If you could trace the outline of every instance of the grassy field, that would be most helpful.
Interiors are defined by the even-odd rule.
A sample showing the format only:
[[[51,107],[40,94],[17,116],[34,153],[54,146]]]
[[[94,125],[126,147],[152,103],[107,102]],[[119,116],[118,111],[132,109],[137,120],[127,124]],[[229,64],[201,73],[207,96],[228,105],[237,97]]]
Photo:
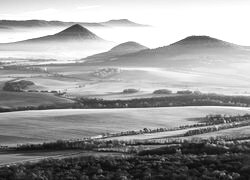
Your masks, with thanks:
[[[203,117],[209,114],[232,114],[230,115],[250,113],[248,108],[226,107],[169,107],[167,108],[151,108],[129,109],[70,109],[52,110],[28,111],[4,113],[0,114],[0,144],[12,144],[34,142],[52,141],[59,139],[71,139],[80,138],[99,135],[99,134],[108,132],[112,133],[130,130],[139,130],[145,128],[177,127],[181,125],[185,125],[197,123],[197,122],[191,118]]]
[[[52,72],[54,72],[77,79],[80,79],[84,82],[80,82],[81,88],[70,88],[68,93],[76,95],[91,95],[95,94],[99,95],[98,97],[109,98],[115,98],[124,97],[121,94],[117,97],[113,97],[113,93],[118,93],[127,88],[134,88],[139,89],[144,92],[151,93],[157,89],[164,88],[171,89],[174,91],[182,89],[200,90],[206,92],[213,92],[225,94],[248,94],[249,90],[247,83],[249,80],[249,74],[247,70],[241,68],[241,72],[238,68],[228,70],[227,68],[219,67],[212,70],[208,68],[184,69],[167,69],[155,68],[133,67],[116,67],[120,72],[106,77],[94,77],[92,73],[98,71],[106,67],[75,65],[60,65],[56,66],[49,66],[48,69]],[[134,97],[140,96],[140,94],[134,94]],[[111,97],[108,96],[110,93]]]
[[[0,107],[11,107],[9,108],[16,107],[32,106],[47,105],[55,105],[59,104],[72,103],[73,101],[63,98],[58,97],[53,95],[54,94],[42,93],[34,93],[16,92],[12,92],[0,91]]]

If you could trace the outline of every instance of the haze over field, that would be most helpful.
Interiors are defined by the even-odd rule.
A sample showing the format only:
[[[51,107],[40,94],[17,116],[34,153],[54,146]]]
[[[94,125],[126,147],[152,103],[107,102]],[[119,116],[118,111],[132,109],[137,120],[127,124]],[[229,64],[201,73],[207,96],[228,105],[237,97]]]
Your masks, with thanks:
[[[242,0],[121,0],[0,0],[0,176],[0,180],[67,179],[95,180],[93,179],[119,180],[149,179],[154,180],[165,179],[250,180],[250,160],[250,42],[248,17],[250,17],[250,1]]]

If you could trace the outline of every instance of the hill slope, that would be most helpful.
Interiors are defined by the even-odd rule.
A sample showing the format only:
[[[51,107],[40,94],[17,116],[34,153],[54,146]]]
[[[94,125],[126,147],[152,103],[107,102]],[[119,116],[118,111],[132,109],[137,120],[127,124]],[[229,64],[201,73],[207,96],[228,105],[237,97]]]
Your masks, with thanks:
[[[116,46],[111,49],[110,52],[117,53],[128,53],[135,52],[147,49],[149,49],[149,48],[140,44],[136,42],[130,41],[123,43]]]
[[[87,22],[70,22],[56,21],[36,20],[24,20],[20,21],[16,20],[0,20],[0,28],[39,28],[58,27],[64,27],[71,26],[75,24],[79,24],[86,27],[98,27],[113,26],[111,27],[119,26],[117,27],[126,26],[135,26],[133,27],[140,26],[146,26],[144,25],[138,24],[131,21],[127,19],[122,19],[120,20],[112,20],[105,22],[95,22],[91,23]]]
[[[44,37],[35,38],[17,42],[11,43],[5,43],[8,44],[13,44],[32,43],[54,42],[53,41],[57,42],[66,41],[76,41],[80,42],[81,41],[92,40],[101,41],[102,39],[87,29],[83,27],[78,24],[76,24],[60,32],[53,35],[43,36]]]
[[[149,25],[147,25],[139,24],[131,21],[127,19],[113,19],[115,20],[110,20],[106,22],[102,22],[101,24],[106,26],[117,27],[145,27]]]
[[[245,59],[250,59],[250,53],[249,48],[237,45],[207,36],[190,36],[175,43],[162,47],[154,49],[150,49],[133,53],[123,55],[119,57],[114,61],[105,62],[105,65],[135,66],[166,67],[194,66],[201,65],[208,65],[212,64],[215,65],[219,63],[227,63],[232,61],[235,62]]]
[[[130,41],[118,45],[109,50],[109,51],[90,56],[84,59],[83,60],[89,63],[94,63],[98,62],[109,61],[114,59],[118,57],[117,56],[125,55],[126,54],[133,53],[144,50],[148,49],[150,49],[138,43],[131,41]]]
[[[64,59],[72,56],[76,57],[76,55],[80,57],[85,57],[93,54],[102,52],[112,47],[113,43],[104,40],[98,36],[87,29],[83,27],[78,24],[74,24],[76,25],[71,26],[64,30],[55,34],[41,37],[37,38],[29,39],[22,41],[15,42],[11,43],[0,43],[0,51],[11,52],[11,56],[16,52],[21,52],[26,55],[27,54],[32,54],[32,57],[40,58],[39,54],[43,56],[47,53],[47,58],[55,57],[54,56],[60,53]]]

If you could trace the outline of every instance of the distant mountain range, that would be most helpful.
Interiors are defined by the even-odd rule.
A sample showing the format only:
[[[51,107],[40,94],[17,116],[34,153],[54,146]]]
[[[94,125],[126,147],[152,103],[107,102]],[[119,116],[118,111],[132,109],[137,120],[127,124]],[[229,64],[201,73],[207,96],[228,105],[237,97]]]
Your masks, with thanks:
[[[20,28],[35,28],[62,27],[67,27],[76,24],[78,24],[85,27],[145,27],[149,25],[144,25],[133,22],[127,19],[119,19],[117,20],[112,20],[105,22],[94,23],[82,22],[71,22],[55,21],[35,20],[26,20],[22,21],[10,20],[0,20],[0,29]]]
[[[138,52],[144,50],[149,49],[149,48],[142,45],[138,43],[131,41],[130,41],[118,45],[114,47],[108,51],[103,53],[96,54],[88,57],[82,60],[86,61],[86,63],[95,63],[109,61],[115,60],[118,57],[126,54]]]
[[[115,20],[108,20],[110,21],[99,23],[106,26],[121,27],[125,26],[126,27],[146,27],[150,25],[145,25],[136,23],[131,21],[127,19],[119,19]]]
[[[162,47],[154,49],[144,49],[140,51],[135,52],[131,52],[121,55],[112,56],[112,59],[104,53],[100,55],[105,56],[107,57],[102,57],[102,61],[92,62],[102,66],[138,66],[161,67],[186,67],[205,66],[233,62],[250,59],[250,51],[249,47],[241,46],[237,45],[214,38],[207,36],[190,36],[186,38],[174,43],[167,46]],[[97,55],[85,59],[88,63],[91,58],[101,56]]]

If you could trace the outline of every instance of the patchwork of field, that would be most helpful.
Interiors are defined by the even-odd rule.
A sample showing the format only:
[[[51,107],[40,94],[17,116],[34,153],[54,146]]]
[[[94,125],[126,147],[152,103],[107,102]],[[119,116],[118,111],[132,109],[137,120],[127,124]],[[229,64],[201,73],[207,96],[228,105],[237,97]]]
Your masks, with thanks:
[[[27,71],[9,70],[0,70],[0,76],[5,79],[0,82],[0,89],[5,80],[6,81],[13,79],[26,80],[34,82],[35,86],[28,87],[26,90],[47,90],[51,91],[54,90],[64,92],[66,92],[68,96],[79,96],[100,98],[107,99],[127,99],[156,96],[152,92],[158,89],[169,89],[175,92],[179,90],[183,90],[188,89],[193,91],[198,90],[204,92],[215,92],[219,94],[237,95],[250,95],[250,90],[248,85],[249,79],[249,75],[248,71],[244,69],[240,72],[236,67],[233,71],[218,67],[212,71],[207,68],[185,69],[158,68],[128,67],[114,67],[86,66],[83,64],[76,64],[41,65],[35,68],[47,69],[46,73],[39,73]],[[123,90],[129,88],[138,89],[139,93],[127,94],[122,93]]]
[[[82,81],[77,88],[71,88],[68,92],[69,94],[80,95],[97,95],[97,97],[110,98],[122,98],[125,96],[121,94],[118,96],[114,97],[114,93],[122,92],[123,89],[131,88],[140,89],[141,92],[152,93],[154,90],[164,88],[170,89],[174,91],[182,89],[199,90],[203,92],[214,92],[224,94],[249,94],[250,90],[246,83],[249,81],[249,72],[245,69],[236,65],[238,64],[232,65],[236,68],[228,67],[217,67],[212,70],[208,68],[190,68],[182,69],[160,68],[138,67],[126,67],[120,66],[110,67],[101,66],[103,67],[95,66],[86,66],[82,64],[74,65],[66,65],[51,66],[47,66],[49,71],[58,73],[68,77],[74,78]],[[140,94],[134,94],[134,97],[140,97]],[[109,72],[113,69],[116,69],[115,73]],[[250,67],[247,63],[245,67]]]
[[[145,128],[165,128],[177,127],[183,125],[187,125],[196,124],[197,122],[196,118],[203,117],[209,114],[228,114],[230,115],[245,114],[250,112],[250,108],[230,107],[213,107],[177,107],[155,108],[115,109],[70,109],[50,110],[30,111],[26,111],[3,113],[0,114],[0,144],[9,145],[14,145],[20,143],[27,143],[32,142],[37,143],[47,141],[52,141],[60,139],[80,139],[85,137],[96,136],[106,132],[114,133],[131,130],[139,130]]]

